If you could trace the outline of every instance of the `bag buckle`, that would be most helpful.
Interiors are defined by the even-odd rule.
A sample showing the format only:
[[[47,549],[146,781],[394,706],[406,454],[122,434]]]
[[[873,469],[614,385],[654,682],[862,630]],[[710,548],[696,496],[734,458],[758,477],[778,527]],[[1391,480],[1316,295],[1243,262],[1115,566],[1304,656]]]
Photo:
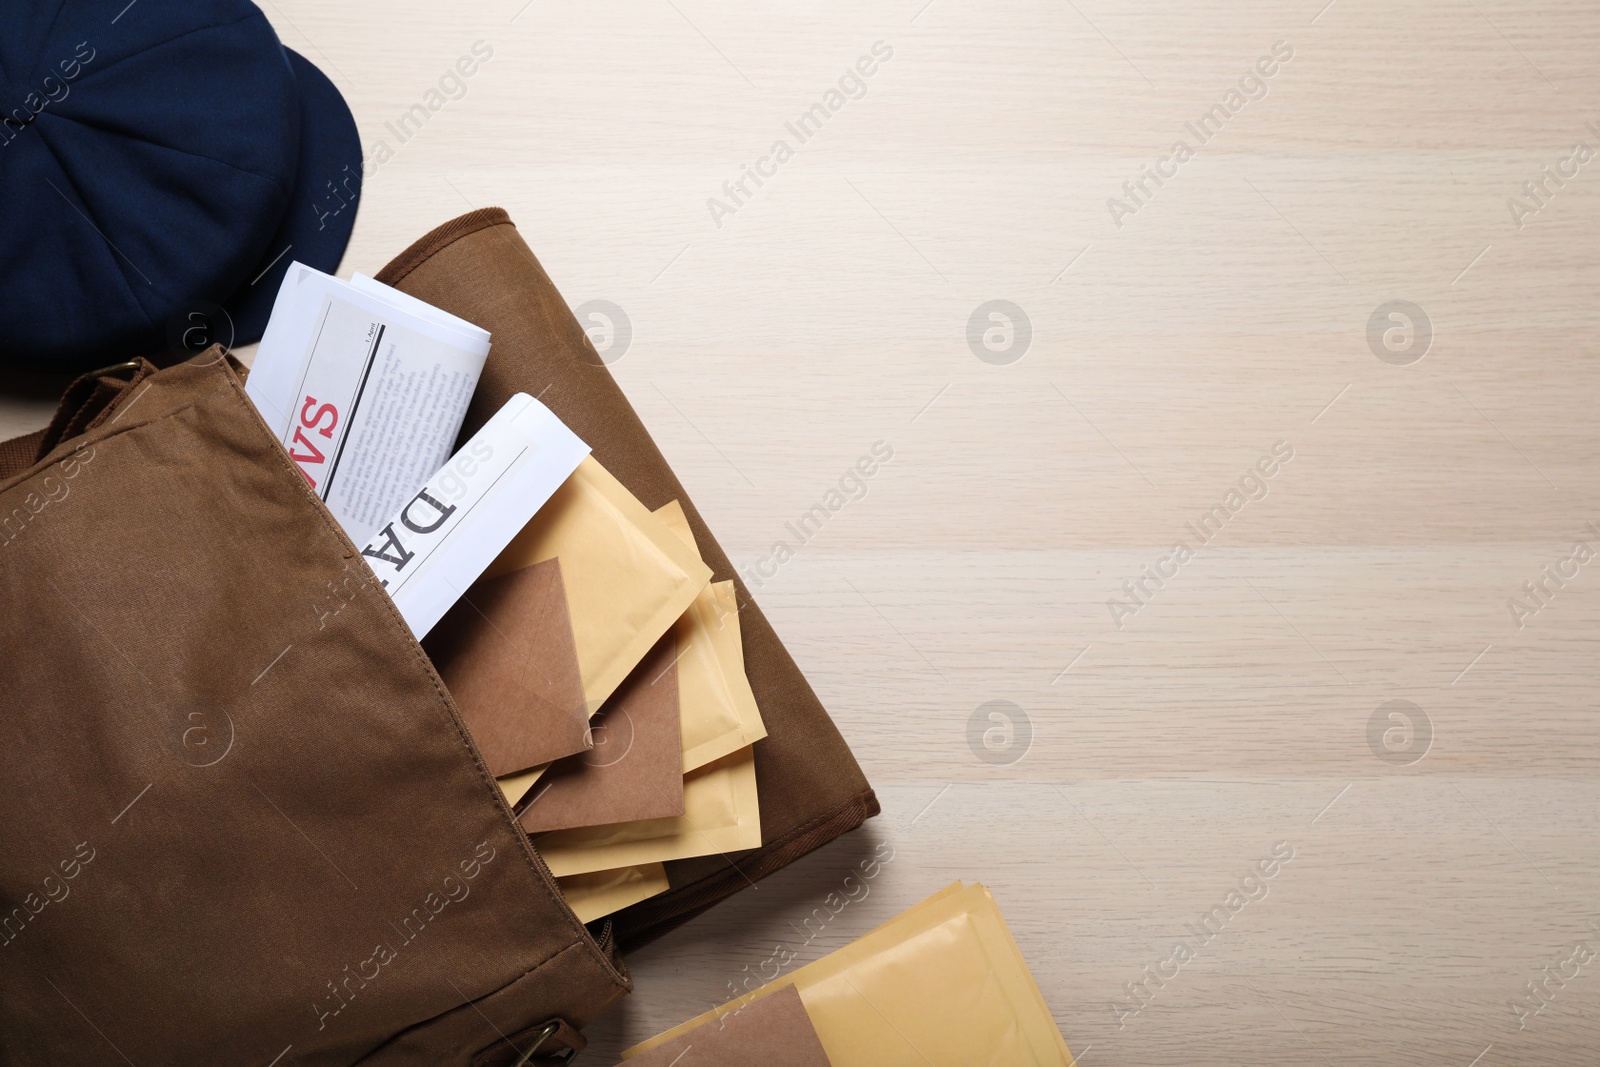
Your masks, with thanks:
[[[545,1025],[534,1042],[514,1063],[512,1067],[526,1067],[532,1062],[535,1055],[547,1040],[560,1030],[562,1024],[557,1020],[553,1020]],[[547,1058],[553,1058],[565,1062],[570,1062],[576,1053],[575,1049],[567,1048]]]
[[[97,378],[126,370],[137,370],[141,364],[138,360],[129,360],[91,371],[79,377]]]

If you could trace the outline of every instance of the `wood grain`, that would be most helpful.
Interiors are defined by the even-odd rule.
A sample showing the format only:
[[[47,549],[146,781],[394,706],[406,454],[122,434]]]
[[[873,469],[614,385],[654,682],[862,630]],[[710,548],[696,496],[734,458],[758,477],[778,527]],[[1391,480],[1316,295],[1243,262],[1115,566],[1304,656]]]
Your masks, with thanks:
[[[633,956],[637,992],[593,1030],[589,1064],[719,1002],[782,941],[814,960],[958,877],[992,885],[1069,1045],[1089,1064],[1565,1065],[1591,1061],[1600,1040],[1600,963],[1584,967],[1522,1024],[1510,1006],[1582,939],[1600,947],[1598,563],[1583,565],[1519,626],[1507,603],[1583,541],[1600,550],[1596,354],[1600,162],[1583,166],[1518,226],[1506,201],[1583,143],[1600,150],[1595,8],[1583,3],[1218,0],[1180,5],[909,0],[896,4],[672,2],[334,5],[266,0],[283,40],[321,65],[348,96],[369,146],[388,139],[395,155],[370,175],[344,269],[371,272],[430,226],[476,206],[504,205],[574,307],[601,298],[625,308],[632,339],[612,369],[737,563],[750,568],[880,440],[895,456],[755,593],[839,723],[884,801],[884,817]],[[880,40],[894,56],[719,227],[707,205]],[[1281,40],[1294,55],[1118,227],[1107,205]],[[1295,858],[1131,1014],[1137,983],[1281,841]],[[1405,366],[1377,358],[1367,320],[1391,299],[1420,305],[1433,329],[1425,356]],[[1033,338],[1010,365],[980,361],[967,339],[974,309],[1000,298],[1024,309]],[[385,130],[479,39],[494,56],[404,145]],[[894,852],[870,893],[806,937],[800,923],[879,842]],[[1294,454],[1205,544],[1188,532],[1280,441]],[[1118,621],[1106,604],[1183,540],[1195,554]],[[1380,707],[1399,699],[1421,709],[1432,739],[1414,763]],[[0,412],[10,432],[42,424],[48,409],[13,397]],[[992,700],[1014,705],[1009,751],[1002,721],[987,719]]]

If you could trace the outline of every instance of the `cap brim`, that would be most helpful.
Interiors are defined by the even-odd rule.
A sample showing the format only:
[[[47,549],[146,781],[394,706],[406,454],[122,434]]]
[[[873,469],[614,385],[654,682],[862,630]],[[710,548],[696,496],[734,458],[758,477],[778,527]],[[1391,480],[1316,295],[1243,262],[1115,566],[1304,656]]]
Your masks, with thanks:
[[[264,332],[276,295],[290,263],[297,261],[329,273],[335,272],[350,238],[355,219],[362,180],[362,149],[354,117],[337,88],[320,70],[298,53],[283,47],[297,82],[301,121],[301,145],[291,202],[267,250],[266,257],[249,280],[226,302],[235,346],[257,342]]]

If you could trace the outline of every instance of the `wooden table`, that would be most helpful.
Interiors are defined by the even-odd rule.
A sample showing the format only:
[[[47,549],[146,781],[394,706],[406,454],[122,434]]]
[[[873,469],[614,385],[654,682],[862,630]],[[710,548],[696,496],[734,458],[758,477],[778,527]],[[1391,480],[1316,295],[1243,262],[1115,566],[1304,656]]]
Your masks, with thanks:
[[[476,206],[505,205],[568,298],[605,340],[607,300],[614,372],[737,563],[770,572],[772,544],[880,440],[894,458],[755,592],[858,754],[885,807],[883,817],[631,957],[638,991],[592,1031],[590,1064],[718,1002],[781,941],[813,960],[958,877],[991,885],[1069,1043],[1087,1064],[1564,1065],[1593,1062],[1600,1043],[1600,959],[1577,963],[1575,941],[1600,950],[1598,564],[1600,518],[1596,420],[1600,111],[1592,4],[1511,2],[1050,3],[542,3],[333,5],[265,0],[273,24],[342,87],[375,157],[343,273],[374,270],[428,227]],[[894,852],[866,898],[804,932],[802,922],[880,842]],[[443,102],[404,143],[388,128],[436,88]],[[43,424],[45,404],[10,398],[4,430]],[[481,40],[493,56],[459,83],[440,79]]]

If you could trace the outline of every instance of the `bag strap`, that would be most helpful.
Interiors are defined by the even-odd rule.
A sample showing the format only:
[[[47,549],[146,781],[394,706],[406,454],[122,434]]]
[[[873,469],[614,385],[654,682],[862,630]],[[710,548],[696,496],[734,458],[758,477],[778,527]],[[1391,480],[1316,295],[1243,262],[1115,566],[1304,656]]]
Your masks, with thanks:
[[[87,373],[73,380],[63,395],[49,425],[43,429],[0,442],[0,482],[20,473],[41,459],[63,441],[94,428],[111,415],[121,398],[158,369],[147,359],[140,358]]]
[[[0,481],[4,481],[25,470],[36,462],[39,455],[39,446],[46,432],[43,428],[5,441],[0,441]]]

